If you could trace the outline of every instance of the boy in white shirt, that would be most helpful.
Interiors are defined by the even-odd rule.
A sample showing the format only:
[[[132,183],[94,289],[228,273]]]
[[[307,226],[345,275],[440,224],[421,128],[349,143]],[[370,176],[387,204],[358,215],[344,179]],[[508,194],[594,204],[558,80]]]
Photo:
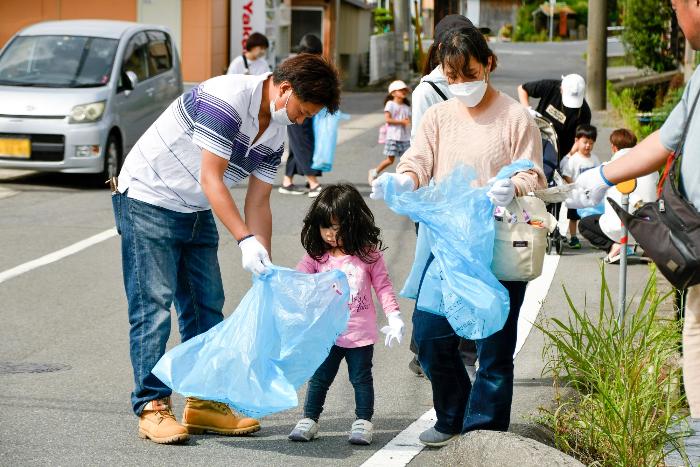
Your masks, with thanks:
[[[597,136],[597,130],[595,126],[588,124],[581,124],[576,128],[575,142],[569,154],[563,158],[560,165],[563,178],[569,183],[574,183],[581,174],[600,165],[600,160],[592,152]],[[567,209],[567,219],[569,219],[569,235],[570,233],[569,247],[573,249],[581,249],[581,244],[577,236],[577,229],[580,218],[576,209]]]

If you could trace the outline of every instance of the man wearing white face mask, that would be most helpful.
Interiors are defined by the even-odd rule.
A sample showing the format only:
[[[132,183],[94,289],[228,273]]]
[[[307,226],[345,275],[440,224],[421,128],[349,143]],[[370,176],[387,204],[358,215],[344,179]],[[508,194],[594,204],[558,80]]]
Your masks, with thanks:
[[[485,185],[505,166],[519,159],[531,160],[535,166],[532,170],[517,173],[511,178],[493,183],[488,194],[495,205],[507,206],[513,198],[546,186],[542,165],[542,148],[539,130],[526,110],[513,99],[495,89],[490,83],[489,76],[496,66],[496,58],[482,34],[473,26],[451,31],[440,47],[440,61],[453,98],[430,107],[424,114],[414,141],[399,163],[396,174],[384,174],[373,183],[372,199],[383,199],[388,185],[397,193],[428,185],[432,179],[437,183],[460,164],[472,166],[478,175],[477,184]],[[504,328],[489,337],[476,341],[479,367],[472,387],[458,352],[459,338],[445,317],[416,308],[413,315],[414,333],[420,365],[431,382],[437,419],[436,425],[420,435],[420,441],[429,446],[443,446],[460,433],[481,429],[506,431],[509,425],[513,386],[513,354],[515,349],[518,317],[526,286],[526,282],[501,282],[509,292],[510,310]]]
[[[135,386],[131,399],[133,411],[139,418],[139,435],[158,443],[168,444],[187,441],[189,427],[195,430],[233,435],[251,433],[261,427],[255,419],[236,417],[225,404],[188,398],[182,424],[177,422],[170,406],[170,389],[152,374],[151,370],[163,354],[170,332],[170,306],[175,303],[183,342],[221,323],[224,295],[217,255],[219,237],[212,210],[241,247],[242,267],[253,274],[264,274],[269,266],[272,224],[270,193],[281,158],[286,126],[312,117],[324,106],[334,113],[339,107],[340,83],[336,69],[320,56],[305,54],[287,60],[271,74],[256,76],[224,75],[205,81],[173,102],[138,141],[127,157],[118,179],[112,181],[113,193],[112,199],[117,229],[121,236],[123,273],[130,326],[130,350]],[[248,182],[243,218],[228,189],[247,178]]]

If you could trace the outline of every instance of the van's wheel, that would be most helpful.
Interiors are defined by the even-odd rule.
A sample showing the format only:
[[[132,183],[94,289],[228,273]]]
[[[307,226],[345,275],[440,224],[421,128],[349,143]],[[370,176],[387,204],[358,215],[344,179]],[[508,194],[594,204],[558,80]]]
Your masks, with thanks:
[[[121,161],[122,159],[120,142],[115,133],[111,133],[108,138],[105,149],[105,154],[103,171],[100,175],[100,182],[103,183],[118,175]]]

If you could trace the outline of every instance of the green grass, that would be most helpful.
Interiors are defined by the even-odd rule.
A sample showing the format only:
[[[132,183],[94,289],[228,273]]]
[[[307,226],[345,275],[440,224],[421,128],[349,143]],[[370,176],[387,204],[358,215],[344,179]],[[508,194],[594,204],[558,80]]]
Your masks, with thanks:
[[[635,308],[629,303],[624,327],[619,324],[604,272],[601,267],[600,307],[592,313],[575,305],[564,289],[571,313],[567,320],[551,319],[538,326],[547,338],[544,354],[546,362],[545,375],[553,377],[558,393],[553,411],[543,409],[539,421],[554,431],[556,447],[589,465],[612,466],[651,466],[662,465],[668,450],[683,450],[678,439],[686,433],[671,429],[682,416],[685,409],[685,401],[680,392],[679,342],[681,337],[680,324],[674,319],[660,317],[659,307],[669,296],[658,293],[656,285],[656,273],[654,268]],[[570,388],[565,397],[561,391],[563,387]]]

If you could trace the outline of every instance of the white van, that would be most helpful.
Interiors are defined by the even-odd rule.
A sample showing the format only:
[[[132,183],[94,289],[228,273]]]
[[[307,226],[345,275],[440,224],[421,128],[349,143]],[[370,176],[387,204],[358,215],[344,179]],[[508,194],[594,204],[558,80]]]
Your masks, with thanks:
[[[167,27],[128,22],[98,20],[47,21],[30,26],[17,33],[0,52],[0,168],[99,174],[104,179],[117,174],[124,157],[142,134],[183,90],[183,86],[178,55]]]

